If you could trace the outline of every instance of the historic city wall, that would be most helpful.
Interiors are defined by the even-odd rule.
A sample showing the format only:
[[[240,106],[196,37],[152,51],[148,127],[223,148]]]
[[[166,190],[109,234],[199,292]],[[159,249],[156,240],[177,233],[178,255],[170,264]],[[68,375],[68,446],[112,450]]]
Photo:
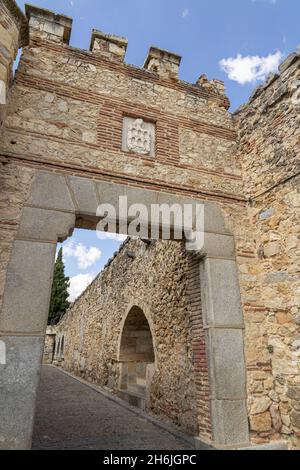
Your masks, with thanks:
[[[159,416],[167,418],[195,436],[199,434],[207,439],[210,435],[209,394],[208,375],[204,347],[199,352],[199,336],[203,338],[205,332],[198,330],[201,326],[201,315],[199,311],[195,320],[191,303],[195,298],[195,293],[191,294],[191,254],[187,255],[183,242],[153,242],[149,244],[138,240],[131,240],[124,243],[119,252],[92,284],[70,308],[57,328],[56,343],[64,337],[63,360],[61,364],[64,369],[93,382],[109,388],[115,392],[121,389],[120,382],[120,366],[122,361],[121,340],[125,320],[132,306],[138,306],[144,313],[149,323],[152,334],[155,361],[147,405],[147,409]],[[199,364],[199,353],[202,357],[202,372],[195,371],[195,364]],[[141,343],[139,347],[140,355],[147,350]],[[143,364],[143,355],[137,361]],[[196,286],[200,294],[200,287],[196,280]]]
[[[299,192],[300,140],[300,87],[300,56],[292,53],[280,67],[280,74],[269,78],[267,83],[255,90],[249,103],[241,108],[235,115],[236,123],[239,130],[239,153],[243,171],[245,195],[251,199],[248,210],[249,218],[253,231],[253,241],[256,251],[240,268],[240,281],[247,300],[244,306],[246,330],[245,341],[248,383],[248,398],[251,430],[254,442],[263,442],[268,439],[288,439],[291,445],[300,448],[300,331],[300,275],[300,196]]]
[[[24,48],[8,104],[7,117],[1,136],[0,153],[1,175],[1,232],[0,250],[4,253],[1,259],[0,300],[2,296],[6,269],[10,254],[11,246],[19,225],[22,206],[28,197],[34,176],[41,170],[123,184],[130,187],[138,187],[176,195],[183,195],[215,201],[226,208],[226,217],[243,206],[241,171],[236,156],[236,135],[222,83],[216,80],[208,81],[203,75],[195,85],[178,80],[179,56],[152,48],[143,69],[123,63],[127,40],[93,31],[90,52],[69,46],[72,23],[70,18],[27,5],[26,12],[30,26],[30,44]],[[154,156],[123,150],[122,133],[125,118],[138,117],[155,126],[155,149]]]
[[[291,445],[299,447],[299,298],[299,181],[296,176],[299,163],[299,56],[290,57],[282,66],[280,76],[271,78],[234,117],[228,111],[229,104],[220,81],[207,81],[203,75],[194,86],[178,80],[179,56],[152,47],[143,69],[124,64],[127,40],[93,31],[90,52],[68,46],[72,19],[33,7],[26,7],[30,24],[30,45],[24,48],[19,68],[8,99],[7,117],[1,130],[0,157],[1,172],[0,177],[0,306],[13,242],[18,230],[23,206],[29,195],[34,176],[41,170],[72,176],[81,176],[94,181],[103,181],[154,190],[172,199],[172,195],[184,195],[217,203],[222,209],[227,228],[234,234],[245,327],[249,415],[253,442],[287,439]],[[148,153],[142,154],[125,147],[123,133],[129,119],[142,118],[154,136],[156,146]],[[9,71],[16,49],[13,45],[4,69]],[[13,44],[17,44],[17,34],[12,17],[10,16]],[[11,75],[2,68],[3,81],[9,84]],[[7,15],[9,4],[15,2],[1,1]],[[197,263],[193,268],[197,277]],[[19,23],[19,38],[22,28]]]

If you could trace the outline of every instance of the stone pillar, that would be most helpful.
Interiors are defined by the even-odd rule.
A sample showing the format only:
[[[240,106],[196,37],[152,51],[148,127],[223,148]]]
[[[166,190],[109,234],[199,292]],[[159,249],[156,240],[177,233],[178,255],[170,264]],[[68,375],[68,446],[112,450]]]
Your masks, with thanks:
[[[44,338],[47,321],[56,248],[57,241],[66,238],[75,224],[75,211],[64,178],[56,175],[40,173],[36,178],[32,190],[32,195],[24,208],[19,231],[14,243],[11,257],[7,272],[2,309],[0,315],[0,340],[6,345],[6,364],[0,366],[0,449],[30,449],[35,409],[35,400],[43,354]]]
[[[203,317],[204,328],[206,332],[206,344],[209,367],[211,402],[211,412],[213,443],[216,447],[227,448],[239,447],[248,444],[249,438],[246,397],[246,377],[243,334],[244,326],[241,306],[239,285],[235,260],[224,251],[224,259],[219,253],[217,257],[208,254],[201,262],[200,268]]]

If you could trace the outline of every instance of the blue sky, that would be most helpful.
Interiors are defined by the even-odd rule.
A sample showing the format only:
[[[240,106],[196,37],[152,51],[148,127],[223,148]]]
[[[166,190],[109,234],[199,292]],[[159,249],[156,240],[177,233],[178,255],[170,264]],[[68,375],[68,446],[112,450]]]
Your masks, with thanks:
[[[124,36],[130,39],[125,61],[141,67],[151,44],[181,54],[180,79],[194,83],[201,74],[205,73],[209,79],[216,78],[224,80],[227,93],[232,105],[232,111],[246,101],[254,88],[271,72],[276,70],[283,57],[296,50],[300,42],[300,0],[109,0],[30,0],[30,3],[70,16],[74,19],[71,45],[88,50],[92,28],[96,28],[108,33]],[[74,285],[73,293],[79,291],[103,266],[107,260],[119,246],[119,242],[110,239],[98,240],[94,232],[76,230],[72,238],[74,244],[67,246],[66,269]],[[83,268],[82,259],[85,255],[91,263],[94,256],[95,262]],[[22,9],[26,2],[19,0],[18,3]],[[102,251],[99,257],[96,250]]]

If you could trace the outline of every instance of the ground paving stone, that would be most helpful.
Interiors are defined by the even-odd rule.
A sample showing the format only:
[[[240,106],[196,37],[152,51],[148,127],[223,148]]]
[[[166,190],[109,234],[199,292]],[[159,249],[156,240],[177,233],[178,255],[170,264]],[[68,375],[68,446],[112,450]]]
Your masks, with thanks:
[[[67,375],[60,370],[50,366],[43,366],[37,400],[37,407],[33,439],[33,450],[47,449],[54,450],[63,449],[70,450],[74,449],[111,450],[192,450],[188,443],[181,439],[176,437],[143,418],[136,415],[129,410],[114,402],[92,389]]]

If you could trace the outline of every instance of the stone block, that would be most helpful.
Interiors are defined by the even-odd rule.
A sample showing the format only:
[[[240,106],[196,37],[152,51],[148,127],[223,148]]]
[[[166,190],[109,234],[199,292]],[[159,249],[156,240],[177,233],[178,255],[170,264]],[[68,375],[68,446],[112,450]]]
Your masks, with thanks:
[[[272,425],[276,432],[280,432],[282,427],[282,423],[280,411],[279,406],[273,404],[270,408],[270,412],[272,420]]]
[[[291,421],[292,425],[298,429],[300,429],[300,412],[294,410],[291,414]]]
[[[56,174],[44,172],[39,172],[36,176],[31,189],[31,194],[27,202],[27,204],[40,208],[54,209],[72,212],[75,212],[75,208],[64,177]]]
[[[264,253],[266,258],[268,258],[276,256],[281,253],[281,247],[280,243],[274,242],[267,244],[264,249]]]
[[[230,234],[229,230],[225,227],[225,220],[220,207],[218,204],[209,202],[204,202],[204,226],[205,232],[211,232],[217,234]],[[202,201],[197,201],[200,202]]]
[[[158,192],[149,190],[142,190],[144,189],[126,187],[125,190],[124,194],[127,196],[128,200],[128,204],[129,206],[135,204],[142,204],[146,206],[149,211],[151,210],[151,205],[153,204],[157,204],[158,202]]]
[[[125,195],[125,185],[120,185],[112,183],[111,183],[102,182],[97,184],[98,193],[99,193],[100,204],[110,204],[115,208],[117,213],[118,213],[119,207],[119,197]]]
[[[225,235],[213,233],[209,233],[205,232],[204,243],[203,247],[199,249],[195,246],[196,251],[202,252],[205,256],[212,257],[230,259],[235,260],[235,244],[233,236],[229,235]]]
[[[48,21],[45,21],[43,27],[43,31],[44,31],[49,34],[60,37],[63,37],[64,33],[64,26],[57,23],[52,22]]]
[[[246,445],[249,441],[249,434],[247,414],[247,410],[245,400],[212,400],[211,406],[212,414],[213,443],[218,446],[237,446]]]
[[[71,190],[73,194],[78,208],[81,215],[87,215],[96,216],[97,209],[98,205],[95,183],[92,181],[86,178],[72,177],[68,177],[68,183]]]
[[[246,375],[244,355],[243,334],[242,330],[234,329],[226,329],[218,328],[216,329],[210,329],[208,335],[208,340],[209,360],[211,379],[211,393],[213,397],[218,400],[241,400],[246,398]]]
[[[260,397],[254,398],[254,401],[251,407],[251,414],[254,415],[258,414],[263,413],[269,409],[272,403],[272,401],[266,396],[262,396],[264,397]]]
[[[24,333],[43,332],[46,326],[48,313],[56,248],[55,244],[16,240],[14,243],[11,259],[8,267],[3,302],[3,306],[0,318],[0,331],[5,332],[15,332]]]
[[[291,360],[278,357],[273,357],[272,362],[273,372],[274,376],[279,375],[283,376],[288,375],[293,375],[297,376],[299,373],[298,365],[296,361]]]
[[[237,262],[230,260],[206,258],[202,261],[200,269],[201,277],[202,300],[204,309],[203,313],[204,325],[221,326],[230,326],[243,327],[243,315],[241,305],[240,292],[236,264]]]
[[[266,411],[266,412],[253,416],[250,417],[250,427],[252,431],[261,432],[266,432],[270,431],[272,427],[272,423],[271,416],[269,411]]]
[[[58,241],[64,241],[71,233],[75,225],[75,214],[50,210],[24,207],[21,222],[18,234],[18,238],[22,238],[35,240],[52,241],[56,242]]]
[[[31,438],[33,425],[36,395],[44,341],[43,337],[24,337],[2,336],[0,339],[5,342],[7,353],[7,363],[3,366],[0,365],[0,393],[1,397],[0,404],[0,449],[5,450],[28,450],[31,446]]]
[[[288,387],[287,396],[288,397],[292,399],[300,402],[300,386],[293,386],[291,385]]]

